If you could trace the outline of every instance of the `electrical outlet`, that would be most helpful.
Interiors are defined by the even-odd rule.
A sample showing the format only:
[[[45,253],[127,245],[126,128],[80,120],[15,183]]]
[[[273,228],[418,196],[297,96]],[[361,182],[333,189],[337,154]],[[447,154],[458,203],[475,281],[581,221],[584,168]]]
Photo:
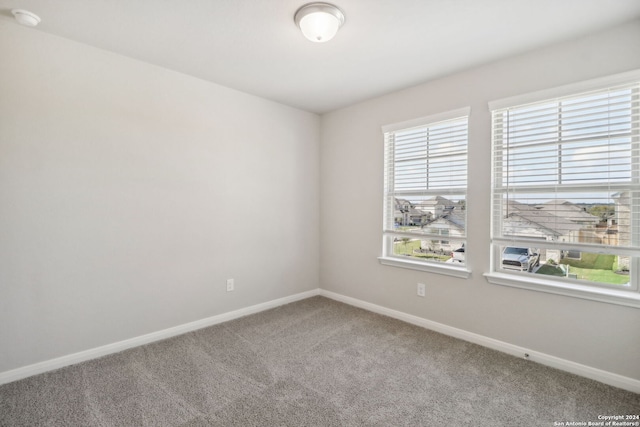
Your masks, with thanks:
[[[417,295],[421,297],[425,297],[426,293],[426,291],[425,284],[421,283],[418,283],[417,286]]]
[[[235,291],[234,290],[234,279],[227,279],[226,284],[226,288],[227,292]]]

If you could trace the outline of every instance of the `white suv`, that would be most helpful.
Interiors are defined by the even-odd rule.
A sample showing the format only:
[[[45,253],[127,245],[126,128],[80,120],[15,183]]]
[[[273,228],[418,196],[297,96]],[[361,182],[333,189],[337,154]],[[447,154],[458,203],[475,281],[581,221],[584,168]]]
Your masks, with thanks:
[[[463,246],[451,252],[451,262],[465,263],[465,247]]]
[[[509,247],[505,247],[502,253],[501,265],[503,269],[512,270],[531,272],[535,266],[539,265],[539,254],[533,248]]]

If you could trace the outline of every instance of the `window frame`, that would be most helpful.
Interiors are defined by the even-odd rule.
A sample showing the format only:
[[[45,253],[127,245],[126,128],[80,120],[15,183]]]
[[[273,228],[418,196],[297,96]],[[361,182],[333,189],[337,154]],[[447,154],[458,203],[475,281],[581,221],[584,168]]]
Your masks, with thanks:
[[[393,180],[388,171],[389,164],[387,134],[405,131],[416,128],[435,126],[443,122],[459,119],[466,119],[466,130],[467,134],[465,150],[466,162],[466,176],[468,176],[468,153],[470,106],[458,109],[410,120],[393,124],[382,126],[382,130],[385,154],[384,159],[385,174],[384,181],[383,208],[382,247],[382,255],[378,257],[380,264],[440,274],[462,278],[469,278],[471,273],[467,266],[467,261],[463,266],[458,263],[451,263],[424,261],[409,257],[404,258],[393,254],[393,236],[417,237],[416,233],[393,232],[387,229],[388,222],[393,220],[393,212],[390,219],[388,205],[394,197],[400,197],[393,191],[389,192],[389,187]],[[464,247],[467,247],[466,243],[468,236],[466,230],[466,219],[465,222],[465,232],[463,238],[447,236],[449,242],[454,241],[463,242]],[[468,181],[462,193],[458,187],[455,192],[464,194],[465,202],[465,219],[467,213],[468,205],[467,201],[468,187]],[[443,189],[439,191],[441,195],[447,194],[447,190]],[[425,187],[424,192],[430,191]],[[431,237],[429,234],[424,237]],[[465,252],[465,262],[467,256]]]
[[[637,84],[640,80],[640,69],[628,72],[587,81],[490,102],[489,107],[492,117],[492,128],[491,145],[492,149],[491,224],[491,267],[489,272],[484,274],[489,283],[580,298],[633,307],[640,308],[640,253],[634,249],[620,250],[616,248],[616,252],[626,252],[631,256],[630,269],[630,287],[625,290],[608,285],[560,277],[530,274],[525,272],[507,271],[500,269],[501,258],[501,248],[511,242],[524,242],[535,248],[537,243],[534,238],[518,237],[514,239],[502,237],[495,230],[498,225],[494,215],[496,191],[496,163],[494,133],[494,112],[508,108],[515,108],[539,102],[552,101],[567,98],[589,92],[627,84]],[[589,245],[545,241],[543,247],[555,246],[559,249],[589,251]],[[637,132],[640,125],[640,117],[632,121],[631,150],[637,150],[640,143]],[[632,210],[632,219],[637,223],[640,216],[637,207]],[[633,178],[640,165],[632,163],[631,168]],[[603,249],[606,245],[593,246],[594,252]],[[638,184],[633,180],[630,187]],[[632,230],[634,234],[640,230]]]

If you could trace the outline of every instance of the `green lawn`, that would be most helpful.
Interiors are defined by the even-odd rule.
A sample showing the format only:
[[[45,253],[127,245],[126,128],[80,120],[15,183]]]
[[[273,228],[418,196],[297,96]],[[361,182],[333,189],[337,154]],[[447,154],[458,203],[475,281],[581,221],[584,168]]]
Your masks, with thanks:
[[[616,260],[616,256],[582,252],[579,260],[564,258],[561,263],[569,266],[569,273],[576,275],[578,279],[591,281],[601,283],[620,285],[628,283],[630,279],[628,275],[617,274],[613,271],[613,267]]]
[[[443,262],[451,258],[449,255],[442,255],[423,253],[414,253],[414,250],[420,249],[421,240],[411,240],[406,242],[399,242],[394,244],[394,255],[408,255],[412,257],[424,259],[430,259],[436,261]]]
[[[615,256],[586,253],[583,252],[580,260],[567,259],[563,259],[561,263],[569,266],[569,273],[577,275],[578,279],[602,283],[618,285],[622,285],[629,282],[629,276],[618,274],[612,271],[613,264],[615,260]],[[415,258],[428,259],[443,262],[451,258],[449,255],[443,255],[419,253],[414,253],[414,250],[420,249],[420,240],[411,240],[404,242],[398,242],[394,244],[394,255],[407,255]],[[543,265],[535,272],[538,274],[565,276],[560,268],[550,265]]]
[[[540,274],[558,276],[564,277],[565,275],[564,271],[560,268],[558,266],[552,265],[542,265],[536,272],[536,274]]]
[[[569,272],[571,274],[576,274],[578,279],[591,281],[599,283],[613,284],[618,285],[626,284],[630,281],[628,275],[617,274],[611,270],[580,268],[571,266]]]
[[[394,255],[413,255],[413,250],[420,249],[420,240],[414,240],[412,241],[408,241],[394,242]]]
[[[562,259],[560,263],[583,269],[612,270],[615,259],[615,255],[607,255],[591,253],[582,252],[580,260],[566,258]]]

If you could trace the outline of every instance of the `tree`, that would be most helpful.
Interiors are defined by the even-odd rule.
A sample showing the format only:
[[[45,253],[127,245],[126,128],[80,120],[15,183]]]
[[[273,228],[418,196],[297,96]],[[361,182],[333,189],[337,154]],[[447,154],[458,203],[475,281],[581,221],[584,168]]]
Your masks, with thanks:
[[[595,205],[588,209],[588,213],[592,215],[597,216],[601,221],[605,221],[611,217],[615,214],[615,209],[614,205]]]

